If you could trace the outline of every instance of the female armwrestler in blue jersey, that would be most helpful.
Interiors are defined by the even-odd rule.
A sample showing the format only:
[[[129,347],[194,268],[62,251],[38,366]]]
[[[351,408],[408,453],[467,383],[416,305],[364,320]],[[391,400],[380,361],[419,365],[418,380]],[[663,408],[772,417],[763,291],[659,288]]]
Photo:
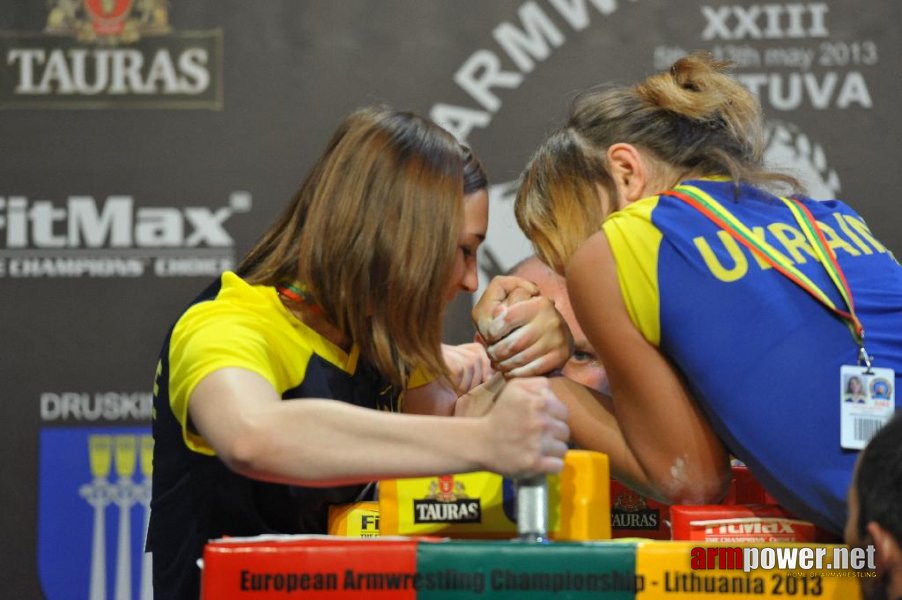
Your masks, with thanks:
[[[857,452],[840,444],[843,408],[843,364],[857,369],[862,339],[875,367],[895,369],[895,388],[902,373],[902,268],[851,208],[836,200],[817,202],[800,195],[783,200],[773,191],[800,191],[794,179],[765,169],[759,105],[753,96],[708,55],[700,52],[677,61],[671,69],[630,87],[600,87],[575,99],[566,127],[555,133],[540,147],[525,172],[516,203],[517,220],[545,262],[564,275],[578,321],[607,369],[612,397],[594,395],[562,378],[553,387],[569,406],[572,435],[579,446],[608,452],[616,475],[643,492],[673,504],[719,500],[730,480],[728,452],[745,462],[773,496],[795,513],[839,534],[845,520],[845,498]],[[854,303],[854,316],[849,313],[845,293]]]
[[[488,204],[481,165],[446,132],[422,117],[384,109],[363,109],[345,118],[288,207],[234,273],[226,272],[197,298],[171,328],[161,353],[154,389],[154,468],[152,510],[147,546],[153,554],[155,596],[162,599],[198,598],[199,574],[196,563],[208,538],[269,533],[325,533],[328,505],[365,499],[374,479],[485,470],[507,473],[560,471],[568,437],[565,408],[542,377],[505,381],[498,375],[458,399],[454,389],[464,380],[479,382],[483,375],[463,377],[449,373],[441,349],[441,324],[446,302],[461,290],[476,290],[475,254],[486,233]],[[569,332],[551,305],[525,282],[503,280],[489,287],[489,294],[523,300],[508,309],[499,330],[518,328],[521,333],[508,350],[537,374],[565,362]]]

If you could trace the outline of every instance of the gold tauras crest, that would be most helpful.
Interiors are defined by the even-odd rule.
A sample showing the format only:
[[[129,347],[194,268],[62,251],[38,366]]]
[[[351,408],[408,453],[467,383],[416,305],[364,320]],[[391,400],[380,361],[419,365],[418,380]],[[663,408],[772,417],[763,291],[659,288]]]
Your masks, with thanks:
[[[72,36],[80,42],[113,45],[136,42],[143,36],[164,35],[171,31],[168,21],[168,0],[50,0],[50,8],[44,33],[52,35]]]
[[[462,482],[454,480],[454,475],[443,475],[430,482],[428,493],[425,498],[427,500],[432,500],[440,502],[454,502],[458,500],[469,499]]]

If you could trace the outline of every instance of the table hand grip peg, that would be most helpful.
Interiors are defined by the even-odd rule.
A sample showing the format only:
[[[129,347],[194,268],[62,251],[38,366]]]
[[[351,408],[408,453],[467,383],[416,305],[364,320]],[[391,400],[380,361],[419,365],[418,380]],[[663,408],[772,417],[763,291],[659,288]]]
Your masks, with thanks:
[[[523,542],[540,543],[548,541],[548,490],[547,477],[543,475],[536,475],[516,479],[516,508],[518,535],[518,539]]]

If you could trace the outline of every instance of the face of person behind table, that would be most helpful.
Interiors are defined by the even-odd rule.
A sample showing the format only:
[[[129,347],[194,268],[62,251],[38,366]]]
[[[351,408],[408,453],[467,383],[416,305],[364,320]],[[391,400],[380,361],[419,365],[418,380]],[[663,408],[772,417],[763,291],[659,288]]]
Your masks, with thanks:
[[[478,286],[477,250],[485,239],[488,225],[488,208],[489,204],[488,195],[486,189],[482,189],[467,195],[463,199],[463,226],[460,232],[453,267],[446,290],[446,297],[450,302],[459,291],[471,293],[475,292]]]
[[[599,392],[609,393],[607,376],[604,368],[601,364],[595,351],[587,339],[574,314],[570,303],[565,280],[554,272],[536,257],[530,257],[522,262],[513,270],[512,274],[529,280],[537,285],[541,294],[553,302],[570,329],[574,339],[574,353],[561,370],[563,375]]]

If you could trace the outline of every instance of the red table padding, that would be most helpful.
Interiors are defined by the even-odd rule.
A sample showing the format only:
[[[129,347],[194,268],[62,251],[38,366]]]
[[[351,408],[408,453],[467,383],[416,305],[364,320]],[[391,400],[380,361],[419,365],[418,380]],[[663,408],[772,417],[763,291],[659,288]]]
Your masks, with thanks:
[[[294,597],[302,593],[304,598],[370,598],[415,599],[416,592],[406,579],[415,575],[418,540],[368,540],[343,540],[319,538],[282,540],[277,543],[266,539],[211,541],[204,550],[201,599],[206,600],[225,600],[236,598],[249,600]]]

